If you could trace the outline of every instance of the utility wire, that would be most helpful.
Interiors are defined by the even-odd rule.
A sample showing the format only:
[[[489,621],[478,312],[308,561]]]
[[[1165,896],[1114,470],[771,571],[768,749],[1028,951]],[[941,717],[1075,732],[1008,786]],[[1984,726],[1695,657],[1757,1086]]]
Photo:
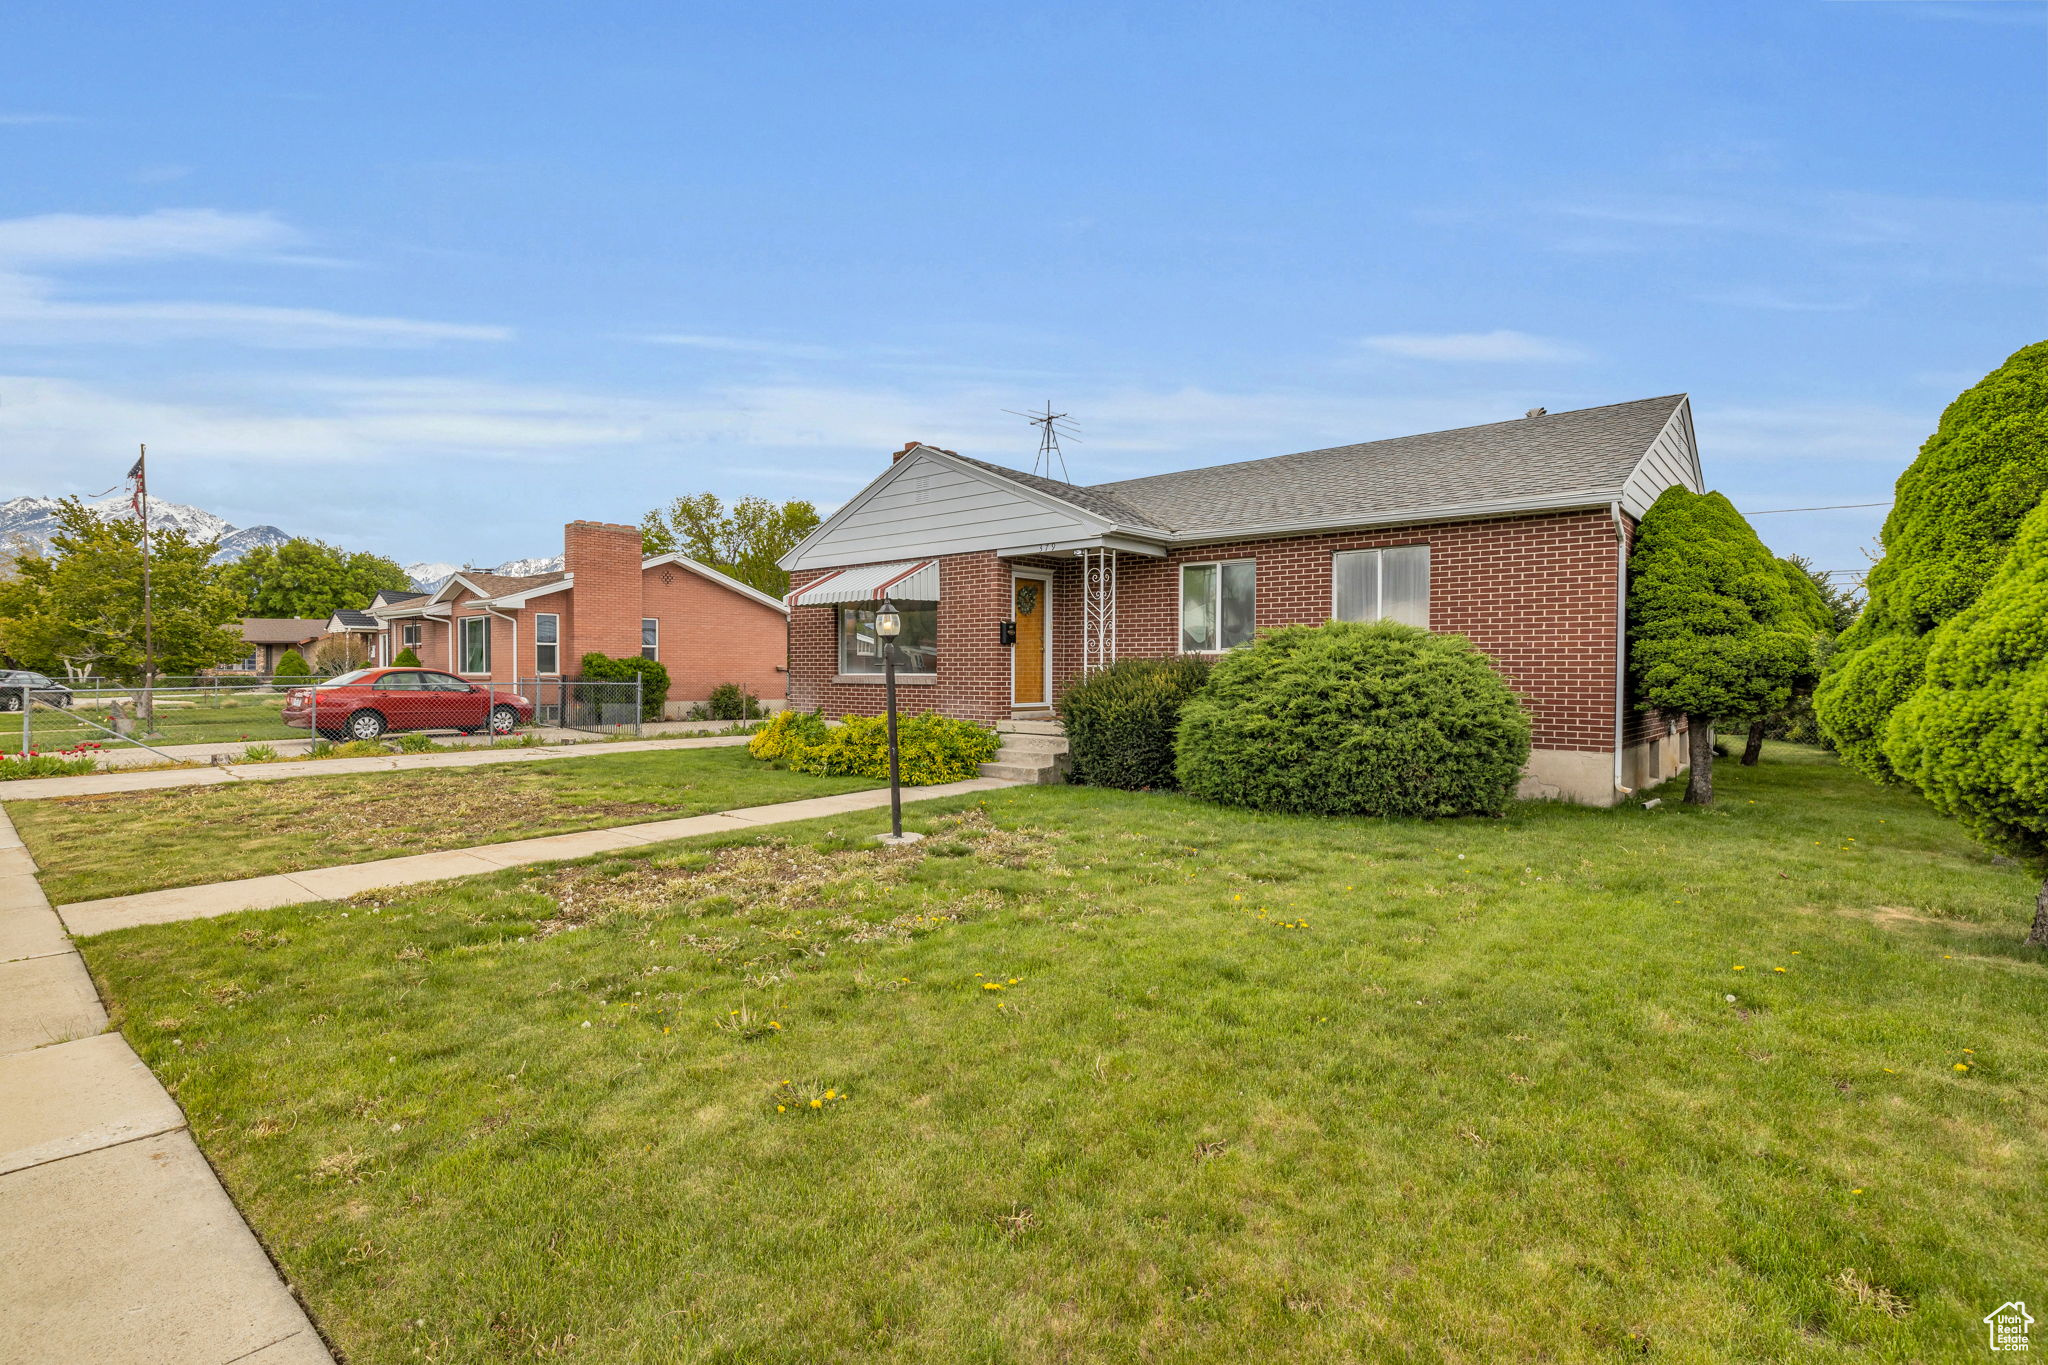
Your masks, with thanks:
[[[1845,504],[1783,509],[1768,509],[1746,512],[1741,515],[1748,516],[1769,515],[1783,513],[1877,507],[1891,505],[1892,500],[1857,504]]]

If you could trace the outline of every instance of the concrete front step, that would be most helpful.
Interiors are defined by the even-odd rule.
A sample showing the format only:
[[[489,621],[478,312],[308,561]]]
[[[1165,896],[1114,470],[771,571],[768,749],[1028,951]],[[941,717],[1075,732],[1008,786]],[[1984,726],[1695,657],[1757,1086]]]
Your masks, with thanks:
[[[1001,754],[1066,754],[1069,748],[1068,742],[1063,735],[1006,732],[1002,734]]]
[[[1028,719],[1011,718],[996,721],[994,728],[1001,734],[1064,735],[1063,725],[1056,719]]]
[[[980,772],[983,777],[1025,784],[1054,785],[1063,781],[1063,771],[1059,766],[1050,764],[1043,765],[995,761],[980,764]]]

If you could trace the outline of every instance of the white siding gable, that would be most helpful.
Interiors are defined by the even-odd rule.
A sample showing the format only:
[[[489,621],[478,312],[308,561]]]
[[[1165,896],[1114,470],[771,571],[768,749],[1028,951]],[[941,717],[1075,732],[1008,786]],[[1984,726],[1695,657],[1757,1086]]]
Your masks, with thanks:
[[[1624,486],[1621,499],[1623,509],[1629,516],[1639,519],[1659,495],[1672,486],[1681,486],[1695,493],[1704,491],[1704,483],[1692,425],[1689,401],[1680,403],[1663,429],[1642,456]]]
[[[1107,525],[1078,511],[970,467],[917,452],[907,456],[836,513],[783,563],[793,569],[841,566],[972,551],[1013,549],[1103,534]]]

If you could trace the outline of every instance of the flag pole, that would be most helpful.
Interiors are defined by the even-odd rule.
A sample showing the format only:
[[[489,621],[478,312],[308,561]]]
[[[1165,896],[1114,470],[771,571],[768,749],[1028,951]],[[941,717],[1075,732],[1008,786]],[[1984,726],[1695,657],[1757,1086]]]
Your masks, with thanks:
[[[155,675],[155,659],[153,645],[153,595],[151,577],[151,544],[146,473],[146,444],[139,445],[139,457],[136,465],[137,481],[136,500],[140,514],[142,537],[144,659],[142,705],[139,718],[144,734],[154,733],[153,690]]]

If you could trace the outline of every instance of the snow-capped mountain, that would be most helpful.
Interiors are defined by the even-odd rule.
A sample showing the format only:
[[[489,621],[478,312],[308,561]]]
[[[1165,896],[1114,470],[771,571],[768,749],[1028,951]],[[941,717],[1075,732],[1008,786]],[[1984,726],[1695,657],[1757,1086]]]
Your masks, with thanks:
[[[436,591],[447,582],[449,577],[469,566],[438,562],[422,562],[405,566],[404,570],[411,579],[415,590],[426,592]],[[494,567],[480,568],[481,572],[510,576],[527,575],[556,572],[563,568],[563,558],[558,556],[509,560]]]
[[[152,527],[184,530],[197,539],[218,539],[217,563],[235,559],[258,545],[281,545],[290,537],[272,525],[239,528],[204,509],[151,497],[148,504]],[[46,497],[26,496],[0,502],[0,547],[45,552],[58,528],[55,516],[60,500]],[[88,509],[107,519],[132,516],[131,500],[127,495],[119,494],[87,504]]]

